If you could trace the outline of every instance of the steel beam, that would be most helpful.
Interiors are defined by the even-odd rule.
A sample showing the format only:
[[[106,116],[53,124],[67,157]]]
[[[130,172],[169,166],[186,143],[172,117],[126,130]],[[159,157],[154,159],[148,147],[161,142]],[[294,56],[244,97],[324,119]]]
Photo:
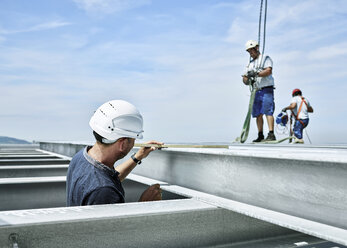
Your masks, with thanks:
[[[282,248],[287,247],[292,247],[292,245],[285,246],[289,240],[297,242],[301,240],[312,242],[322,241],[306,235],[301,235],[292,237],[282,236],[284,234],[294,233],[287,229],[283,229],[280,233],[271,231],[267,229],[270,225],[265,222],[257,221],[252,224],[247,222],[254,218],[246,217],[254,215],[255,211],[245,212],[245,209],[252,208],[252,206],[241,205],[241,214],[238,214],[240,203],[212,196],[199,192],[195,192],[191,190],[143,177],[134,175],[129,175],[130,180],[126,180],[124,184],[127,198],[126,201],[137,201],[142,191],[148,187],[145,185],[150,185],[154,183],[161,183],[163,190],[163,199],[181,199],[187,197],[193,197],[197,200],[207,202],[212,206],[221,207],[228,209],[233,210],[236,219],[233,219],[233,224],[240,228],[239,220],[243,226],[241,229],[246,228],[243,233],[244,237],[247,241],[248,247],[277,247],[280,243]],[[50,178],[20,178],[4,179],[0,180],[0,188],[8,189],[5,191],[19,200],[15,204],[25,209],[29,199],[35,201],[36,204],[41,204],[47,200],[54,203],[58,199],[46,199],[46,194],[41,191],[47,188],[51,188],[49,183],[55,183],[60,180],[63,183],[64,177]],[[38,210],[14,211],[16,216],[22,216],[28,214],[31,220],[40,225],[45,226],[46,223],[37,223],[37,221],[41,221],[43,217],[39,218],[35,217],[33,213],[56,213],[56,209]],[[264,234],[264,238],[272,237],[271,241],[254,242],[251,237],[254,235],[255,230],[246,226],[256,224],[260,230],[264,228],[259,226],[265,226]],[[51,195],[57,197],[58,195],[65,194],[65,187],[59,189],[56,186],[54,192],[51,192]],[[37,243],[32,245],[30,240],[26,239],[22,240],[24,247],[36,247]],[[16,192],[9,191],[8,184],[17,184]],[[32,185],[36,183],[47,183],[38,190]],[[220,221],[215,219],[208,224],[213,225],[220,226]],[[26,199],[17,194],[25,189]],[[1,232],[1,223],[5,221],[1,219],[1,214],[9,212],[0,212],[0,234]],[[6,194],[2,191],[0,198],[6,200]],[[238,239],[243,237],[237,232],[232,235],[236,235]],[[143,210],[144,206],[138,203],[138,209]],[[128,218],[126,212],[117,212],[118,215],[124,214]],[[67,237],[67,243],[70,244],[72,237]],[[146,218],[152,221],[152,214]],[[269,246],[269,244],[276,244],[276,246]],[[90,215],[88,219],[83,221],[90,221]],[[84,216],[78,216],[83,220]],[[235,228],[229,225],[229,229]],[[149,214],[146,211],[143,215]],[[14,231],[18,234],[21,231]],[[95,225],[100,225],[100,223],[95,223]],[[65,202],[60,203],[64,206]],[[60,228],[59,225],[54,229]],[[33,207],[42,207],[37,205]],[[170,220],[161,220],[165,222]],[[240,240],[231,242],[239,242]],[[221,242],[220,237],[218,242]],[[281,230],[276,228],[274,230]],[[152,242],[147,240],[146,242]],[[189,245],[189,242],[185,240]],[[75,245],[73,242],[71,245]]]
[[[87,145],[92,145],[92,143],[86,143],[80,144],[82,143],[54,142],[40,142],[40,149],[47,151],[48,151],[63,155],[70,157],[73,157],[78,151],[82,149]]]
[[[25,150],[27,151],[20,150],[16,150],[6,151],[0,150],[0,155],[35,155],[42,154],[42,152],[35,150]]]
[[[0,161],[3,160],[18,160],[35,159],[53,159],[57,158],[57,157],[50,155],[44,154],[26,155],[14,155],[0,154]]]
[[[39,143],[34,143],[36,144],[0,144],[0,150],[11,149],[34,149],[39,148]]]
[[[26,155],[31,154],[35,155],[36,154],[40,154],[42,153],[36,150],[28,149],[23,150],[21,149],[3,149],[5,150],[0,149],[0,155],[3,154],[10,154],[8,155],[21,154]]]
[[[49,159],[1,159],[0,162],[0,166],[21,165],[36,165],[41,164],[45,165],[50,164],[69,164],[70,160],[69,160],[58,158],[51,159],[53,158]]]
[[[207,204],[194,200],[181,200],[154,202],[77,207],[0,212],[0,244],[10,246],[15,242],[20,247],[33,247],[37,248],[44,247],[119,247],[204,247],[231,244],[236,244],[242,242],[255,242],[260,239],[277,238],[281,242],[281,237],[287,238],[289,234],[296,234],[289,230]],[[299,241],[309,237],[298,234],[295,240]],[[282,248],[291,247],[287,245]]]
[[[242,151],[240,155],[231,150],[213,150],[199,151],[171,149],[152,153],[140,166],[136,167],[133,173],[167,182],[171,184],[178,185],[233,200],[303,218],[333,226],[347,229],[347,153],[341,153],[333,158],[328,158],[334,153],[322,150],[313,155],[309,153],[309,159],[305,159],[303,153],[295,155],[295,150],[291,155],[291,159],[285,156],[285,149],[283,152],[274,150],[266,151],[263,157],[258,154],[252,156],[252,152]]]
[[[7,166],[0,166],[0,178],[7,178],[28,177],[38,177],[59,176],[66,176],[67,171],[68,167],[68,164],[62,164],[60,165],[37,165]]]
[[[0,207],[0,211],[41,208],[54,207],[62,207],[66,206],[66,176],[54,176],[50,175],[49,177],[33,177],[11,178],[0,178],[0,198],[1,202]],[[138,181],[130,180],[126,180],[122,183],[125,190],[125,202],[137,202],[140,198],[141,195],[149,186]],[[184,199],[188,197],[186,197],[169,191],[163,190],[162,195],[163,200]]]
[[[34,177],[12,178],[0,178],[0,196],[1,202],[0,207],[0,211],[38,208],[61,207],[66,205],[66,191],[65,187],[66,183],[66,177]]]
[[[346,147],[336,147],[278,146],[268,145],[260,146],[243,145],[239,146],[232,146],[228,149],[168,149],[154,152],[133,172],[139,175],[197,191],[263,209],[269,209],[271,218],[266,217],[263,219],[274,223],[286,223],[293,228],[297,228],[306,233],[324,234],[325,230],[347,230],[347,223],[347,151]],[[281,218],[281,214],[292,217],[298,221],[310,221],[321,225],[319,230],[309,230],[313,227],[307,224],[303,230],[300,226],[295,227],[289,219]],[[68,154],[64,154],[72,157],[71,143],[66,150]],[[57,147],[61,150],[63,144],[59,143]],[[330,238],[334,239],[334,233],[330,233]],[[47,144],[43,144],[42,149],[47,148]],[[48,145],[53,149],[55,144]]]
[[[162,181],[159,181],[145,177],[139,176],[131,173],[128,178],[133,181],[140,182],[143,184],[151,185],[156,183],[160,184],[162,189],[169,192],[208,203],[212,205],[226,209],[248,216],[272,223],[290,229],[318,237],[325,240],[329,240],[337,243],[347,245],[347,230],[342,228],[338,228],[331,226],[286,214],[281,213],[247,204],[235,201],[209,194],[201,192],[175,185],[172,185]]]

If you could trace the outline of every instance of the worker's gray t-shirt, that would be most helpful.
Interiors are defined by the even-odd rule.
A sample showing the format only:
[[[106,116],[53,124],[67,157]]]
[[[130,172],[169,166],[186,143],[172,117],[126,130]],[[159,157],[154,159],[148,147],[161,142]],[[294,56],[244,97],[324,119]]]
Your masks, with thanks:
[[[123,203],[125,202],[124,195],[124,190],[118,176],[120,174],[116,170],[101,163],[92,158],[88,153],[88,150],[92,147],[86,147],[78,152],[72,159],[69,165],[66,184],[67,202],[67,206],[97,205],[102,204]]]
[[[261,53],[258,58],[255,60],[251,60],[247,67],[246,66],[246,71],[245,75],[248,73],[246,72],[253,70],[258,69],[262,70],[269,67],[273,68],[273,62],[271,58],[267,55],[263,56]],[[256,87],[258,88],[262,88],[270,86],[274,86],[274,79],[272,75],[272,74],[266,77],[257,77]]]

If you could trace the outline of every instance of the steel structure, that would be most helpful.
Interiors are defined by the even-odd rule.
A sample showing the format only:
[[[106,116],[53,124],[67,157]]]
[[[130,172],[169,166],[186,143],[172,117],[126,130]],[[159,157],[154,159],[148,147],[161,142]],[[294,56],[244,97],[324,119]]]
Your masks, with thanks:
[[[346,215],[347,211],[346,186],[347,156],[345,147],[318,147],[258,146],[233,146],[228,149],[196,149],[172,148],[153,152],[124,182],[126,197],[126,204],[65,208],[65,179],[69,158],[87,144],[41,142],[39,147],[0,146],[0,229],[0,247],[217,247],[255,247],[259,248],[320,247],[342,247],[347,244]],[[144,189],[154,183],[160,183],[164,191],[162,202],[135,203]]]

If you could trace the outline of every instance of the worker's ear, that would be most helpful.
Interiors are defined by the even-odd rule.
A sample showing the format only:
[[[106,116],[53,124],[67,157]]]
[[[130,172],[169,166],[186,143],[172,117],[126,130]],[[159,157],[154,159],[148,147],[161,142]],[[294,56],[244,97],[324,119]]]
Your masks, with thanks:
[[[127,138],[121,138],[118,140],[119,144],[119,150],[122,152],[126,151],[128,146],[127,142],[128,142]]]

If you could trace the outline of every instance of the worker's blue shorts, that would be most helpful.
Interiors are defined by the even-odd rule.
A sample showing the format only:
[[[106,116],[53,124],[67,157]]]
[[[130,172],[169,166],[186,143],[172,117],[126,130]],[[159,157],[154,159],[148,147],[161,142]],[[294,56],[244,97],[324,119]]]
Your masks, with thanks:
[[[256,92],[253,106],[252,117],[256,117],[263,114],[270,116],[273,116],[275,106],[274,101],[274,88],[272,87],[266,87]]]

